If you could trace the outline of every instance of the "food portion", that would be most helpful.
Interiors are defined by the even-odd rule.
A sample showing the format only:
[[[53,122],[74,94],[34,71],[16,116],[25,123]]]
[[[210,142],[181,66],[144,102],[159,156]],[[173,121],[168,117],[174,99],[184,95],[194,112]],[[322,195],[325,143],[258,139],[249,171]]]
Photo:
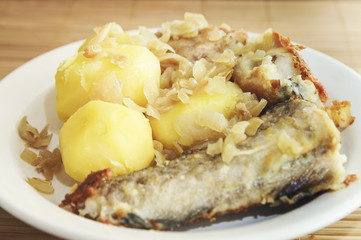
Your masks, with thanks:
[[[268,30],[259,35],[249,36],[244,30],[234,30],[227,25],[211,26],[201,14],[186,13],[184,19],[164,23],[156,33],[141,26],[135,36],[124,32],[119,25],[112,23],[96,29],[96,33],[81,46],[75,56],[61,64],[56,75],[57,111],[60,119],[65,122],[60,132],[60,149],[66,172],[81,184],[60,203],[62,207],[70,207],[74,213],[106,223],[146,229],[171,229],[204,219],[212,220],[217,216],[261,205],[293,204],[304,197],[344,187],[344,168],[345,156],[340,154],[340,131],[348,127],[354,120],[350,112],[350,103],[334,101],[331,106],[327,105],[328,95],[321,83],[311,72],[299,52],[303,47],[292,43],[290,39],[272,30]]]
[[[18,127],[18,131],[19,135],[25,143],[25,147],[20,156],[21,159],[31,165],[34,166],[37,172],[42,174],[45,180],[36,177],[28,178],[27,181],[30,185],[38,191],[47,194],[52,194],[54,191],[51,181],[56,173],[59,172],[62,166],[62,162],[60,150],[56,148],[51,151],[48,148],[52,138],[52,134],[48,134],[48,126],[46,126],[40,131],[29,123],[25,115],[20,121]]]
[[[234,50],[232,51],[236,52],[243,47],[247,40],[247,35],[245,31],[241,30],[233,30],[228,26],[224,24],[224,25],[218,27],[216,26],[208,26],[208,24],[204,24],[202,28],[194,34],[190,36],[184,33],[180,34],[173,33],[169,39],[168,43],[174,50],[178,54],[185,57],[192,62],[202,59],[210,60],[214,57],[222,53],[227,49]],[[172,27],[172,22],[168,24]]]
[[[285,203],[292,204],[301,198],[321,191],[340,189],[344,171],[342,164],[346,161],[345,156],[339,154],[340,145],[339,132],[326,113],[310,103],[302,100],[293,100],[278,105],[274,107],[261,117],[264,123],[259,129],[256,135],[248,138],[246,143],[237,146],[236,153],[228,164],[223,161],[219,155],[211,156],[203,149],[188,151],[181,157],[172,161],[165,167],[154,166],[128,175],[111,177],[110,169],[91,174],[72,194],[66,196],[61,206],[70,205],[74,213],[103,222],[130,227],[152,229],[173,229],[183,224],[195,222],[204,219],[210,220],[216,216],[232,212],[237,212],[252,206]]]
[[[94,100],[89,102],[76,111],[66,122],[61,129],[59,133],[59,140],[62,158],[65,170],[68,175],[74,179],[81,182],[93,171],[97,171],[107,168],[111,168],[116,175],[125,174],[148,167],[153,160],[154,154],[152,134],[149,122],[141,113],[118,104],[110,103],[98,100]]]
[[[341,130],[345,129],[349,126],[355,121],[355,116],[354,118],[351,114],[351,103],[348,101],[343,101],[341,102],[337,100],[333,100],[331,106],[327,106],[325,107],[325,111],[329,114],[330,118],[334,121],[335,125]]]
[[[65,121],[80,107],[91,100],[101,100],[116,103],[122,103],[123,98],[129,98],[137,104],[144,107],[148,102],[146,89],[159,89],[160,73],[160,65],[159,61],[146,47],[127,44],[120,44],[116,41],[107,44],[94,42],[94,36],[80,48],[78,53],[62,63],[58,69],[56,76],[56,109],[60,120]],[[102,31],[98,34],[107,34]]]
[[[51,140],[52,136],[53,135],[48,133],[48,127],[46,126],[39,132],[36,128],[29,124],[29,123],[26,116],[24,116],[20,121],[19,125],[18,126],[18,133],[21,139],[24,140],[27,146],[30,147],[37,149],[45,147],[47,147]]]
[[[175,145],[189,146],[205,139],[217,139],[221,136],[228,125],[228,120],[235,115],[236,105],[240,100],[243,93],[241,89],[235,84],[231,82],[228,82],[223,89],[218,89],[219,91],[210,94],[205,91],[198,95],[193,95],[189,97],[189,103],[176,102],[171,109],[161,114],[159,119],[151,117],[150,122],[153,132],[154,139],[159,141],[167,148],[171,149],[176,147]]]
[[[38,191],[42,193],[49,194],[50,194],[54,193],[54,189],[50,181],[39,179],[41,178],[37,178],[33,177],[34,178],[28,178],[27,181],[30,185]]]
[[[298,51],[303,49],[304,47],[292,44],[289,39],[269,29],[262,34],[248,40],[247,43],[241,51],[235,70],[234,79],[244,91],[254,92],[258,96],[266,99],[271,104],[284,101],[293,96],[298,96],[301,98],[314,103],[319,106],[327,102],[328,96],[323,87],[319,82],[312,74],[304,61]]]

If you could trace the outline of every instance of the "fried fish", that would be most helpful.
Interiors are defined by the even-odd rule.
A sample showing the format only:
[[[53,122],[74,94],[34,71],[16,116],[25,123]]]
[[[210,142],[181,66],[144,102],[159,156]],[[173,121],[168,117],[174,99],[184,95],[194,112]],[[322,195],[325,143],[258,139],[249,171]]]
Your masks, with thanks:
[[[328,101],[328,95],[324,88],[317,78],[313,75],[299,52],[305,47],[293,44],[290,39],[270,29],[261,34],[258,35],[254,38],[249,38],[240,55],[233,76],[235,82],[245,91],[249,91],[254,93],[260,98],[265,98],[271,104],[284,101],[295,95],[321,106]]]
[[[113,177],[109,169],[90,174],[86,180],[78,186],[74,192],[66,195],[60,206],[64,207],[69,206],[74,213],[99,221],[111,224],[137,228],[165,230],[171,230],[183,225],[207,219],[211,220],[218,216],[244,210],[254,206],[285,204],[292,204],[303,198],[320,192],[339,189],[342,185],[344,173],[343,163],[347,160],[345,156],[339,153],[340,145],[340,138],[338,130],[325,111],[321,110],[312,103],[298,99],[293,99],[273,106],[262,117],[263,123],[255,135],[237,146],[236,153],[230,163],[223,162],[220,155],[210,155],[206,153],[206,149],[189,150],[179,158],[170,162],[164,166],[155,166],[127,175]]]
[[[299,52],[301,50],[305,48],[301,45],[293,44],[290,39],[270,29],[259,35],[252,37],[242,30],[232,30],[221,27],[213,26],[199,30],[197,36],[191,37],[183,37],[171,38],[168,43],[175,51],[178,54],[193,62],[203,58],[209,60],[228,49],[232,49],[237,57],[238,60],[233,73],[232,80],[238,84],[242,90],[255,93],[259,99],[263,98],[267,100],[270,105],[284,101],[295,95],[300,97],[305,100],[312,102],[321,107],[328,101],[328,95],[320,81],[314,76]],[[212,40],[212,35],[217,32],[219,36],[216,40]]]

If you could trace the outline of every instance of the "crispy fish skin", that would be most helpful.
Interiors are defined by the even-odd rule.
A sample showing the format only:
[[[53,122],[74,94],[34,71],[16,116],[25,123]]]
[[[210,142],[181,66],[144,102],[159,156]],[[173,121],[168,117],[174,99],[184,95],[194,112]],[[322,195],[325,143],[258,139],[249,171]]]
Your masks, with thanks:
[[[229,164],[224,163],[219,155],[211,156],[206,154],[204,149],[189,152],[178,159],[172,161],[165,167],[154,166],[128,175],[110,177],[110,169],[91,174],[73,193],[66,196],[61,205],[62,207],[69,205],[75,213],[93,219],[111,224],[137,228],[154,229],[162,230],[173,229],[182,225],[206,219],[212,219],[217,216],[233,212],[238,212],[253,206],[282,203],[292,204],[304,196],[312,195],[321,191],[334,190],[340,187],[344,173],[343,163],[347,158],[339,153],[340,143],[339,132],[332,121],[323,110],[318,109],[314,104],[298,99],[279,104],[269,110],[262,118],[264,122],[254,137],[249,137],[245,143],[237,147],[237,154]]]

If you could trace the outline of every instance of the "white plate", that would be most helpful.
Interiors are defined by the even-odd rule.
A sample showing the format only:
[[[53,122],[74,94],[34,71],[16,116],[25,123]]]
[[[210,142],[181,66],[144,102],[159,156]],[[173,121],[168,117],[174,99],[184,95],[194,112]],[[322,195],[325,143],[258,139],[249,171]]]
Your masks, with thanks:
[[[299,207],[285,212],[267,209],[255,210],[237,215],[238,219],[234,217],[228,218],[221,218],[225,221],[202,225],[183,231],[165,232],[141,230],[111,226],[83,218],[66,211],[57,206],[74,182],[63,173],[57,175],[53,183],[56,191],[55,195],[41,195],[26,183],[26,177],[38,176],[33,167],[22,161],[19,157],[24,145],[17,132],[17,126],[21,118],[26,114],[30,123],[41,129],[45,124],[50,123],[50,130],[56,133],[62,124],[56,117],[55,104],[54,76],[59,63],[74,54],[82,42],[75,42],[46,53],[28,62],[11,73],[0,82],[0,102],[1,118],[0,133],[0,201],[1,207],[16,217],[37,228],[54,235],[65,238],[76,239],[170,239],[223,239],[286,239],[295,238],[320,229],[346,216],[361,205],[361,181],[355,182],[345,189],[337,192],[323,194],[310,202]],[[306,49],[302,53],[315,75],[321,80],[332,99],[347,100],[352,101],[352,112],[356,117],[356,122],[342,133],[342,150],[348,157],[348,161],[345,166],[347,174],[356,174],[361,177],[361,148],[357,146],[361,141],[360,121],[361,117],[361,98],[359,94],[361,87],[361,76],[341,63],[321,53],[311,49]],[[55,134],[52,141],[52,147],[57,146],[57,135]]]

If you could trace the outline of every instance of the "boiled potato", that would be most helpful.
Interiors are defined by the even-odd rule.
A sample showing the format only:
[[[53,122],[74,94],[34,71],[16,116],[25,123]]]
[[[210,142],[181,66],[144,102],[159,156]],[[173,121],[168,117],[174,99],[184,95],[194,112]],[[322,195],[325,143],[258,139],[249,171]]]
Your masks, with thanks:
[[[120,104],[110,103],[98,100],[92,100],[81,107],[65,122],[59,133],[59,141],[62,158],[65,170],[69,176],[78,181],[82,182],[91,171],[95,171],[107,168],[111,168],[117,175],[128,173],[145,168],[152,162],[154,155],[152,132],[149,122],[144,115],[134,110],[128,108]]]
[[[59,67],[55,77],[56,81],[56,110],[60,120],[65,121],[80,107],[91,100],[101,100],[109,102],[121,103],[123,98],[126,97],[131,99],[140,106],[145,106],[147,103],[147,99],[143,89],[159,89],[160,73],[160,65],[159,61],[154,54],[149,51],[146,47],[127,44],[120,44],[114,46],[110,45],[104,46],[99,49],[93,49],[90,47],[86,50],[80,51],[75,55],[61,64]]]
[[[181,102],[176,103],[173,108],[166,112],[160,115],[160,119],[153,118],[149,118],[153,133],[154,138],[162,143],[167,149],[174,149],[174,143],[178,141],[181,137],[176,130],[177,126],[176,125],[183,119],[184,121],[183,128],[189,128],[188,133],[192,134],[197,131],[199,135],[203,135],[205,140],[210,136],[204,128],[190,127],[191,122],[195,119],[195,116],[203,111],[210,111],[223,114],[225,118],[229,118],[234,110],[239,97],[242,93],[242,90],[235,84],[231,82],[226,83],[225,93],[217,93],[209,94],[205,91],[199,95],[196,94],[191,96],[189,103],[185,104]],[[189,142],[188,144],[182,144],[185,145],[189,145],[193,142]]]

